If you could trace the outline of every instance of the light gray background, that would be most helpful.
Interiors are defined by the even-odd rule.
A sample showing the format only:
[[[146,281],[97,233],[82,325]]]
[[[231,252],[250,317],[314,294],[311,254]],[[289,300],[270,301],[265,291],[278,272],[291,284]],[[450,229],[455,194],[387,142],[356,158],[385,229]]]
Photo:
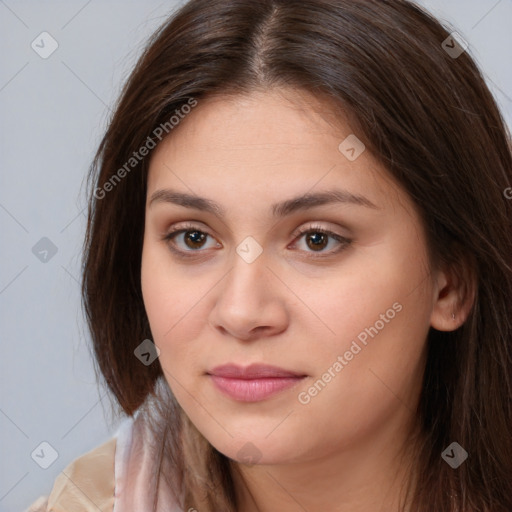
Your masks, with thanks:
[[[117,430],[117,423],[111,423],[110,405],[104,390],[97,385],[88,346],[88,336],[81,311],[79,288],[81,247],[85,226],[85,189],[83,180],[106,124],[110,109],[147,38],[179,3],[175,1],[28,1],[0,0],[0,39],[2,44],[0,78],[0,160],[1,164],[0,217],[2,255],[0,269],[1,354],[0,361],[0,511],[22,511],[40,495],[49,493],[57,475],[73,459],[108,439]],[[512,0],[426,0],[420,2],[442,20],[451,24],[470,44],[469,51],[483,71],[508,123],[512,127]],[[49,32],[58,43],[58,49],[47,59],[41,58],[30,46],[43,30]],[[42,469],[30,456],[43,440],[49,443],[58,451],[58,457],[48,469]],[[36,258],[31,249],[43,237],[49,238],[57,248],[57,253],[45,263]]]

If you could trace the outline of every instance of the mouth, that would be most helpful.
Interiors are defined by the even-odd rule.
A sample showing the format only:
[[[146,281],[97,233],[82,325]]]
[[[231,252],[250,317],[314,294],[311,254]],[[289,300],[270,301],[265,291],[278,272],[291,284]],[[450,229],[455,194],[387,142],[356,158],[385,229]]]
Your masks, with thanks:
[[[243,367],[233,364],[218,366],[207,372],[207,374],[216,388],[224,394],[237,401],[246,402],[256,402],[261,401],[287,389],[293,387],[304,379],[308,375],[287,370],[274,366],[259,364],[254,364],[247,367]]]

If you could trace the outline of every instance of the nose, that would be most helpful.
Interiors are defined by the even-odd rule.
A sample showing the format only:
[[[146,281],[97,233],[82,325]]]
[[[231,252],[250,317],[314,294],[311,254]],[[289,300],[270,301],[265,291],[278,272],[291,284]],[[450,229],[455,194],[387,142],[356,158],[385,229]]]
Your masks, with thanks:
[[[217,295],[209,319],[210,324],[224,335],[229,335],[239,340],[248,341],[275,335],[285,330],[289,320],[289,313],[286,306],[286,288],[279,279],[275,278],[273,271],[269,268],[267,260],[262,253],[255,261],[248,263],[235,252],[232,267],[216,289]]]

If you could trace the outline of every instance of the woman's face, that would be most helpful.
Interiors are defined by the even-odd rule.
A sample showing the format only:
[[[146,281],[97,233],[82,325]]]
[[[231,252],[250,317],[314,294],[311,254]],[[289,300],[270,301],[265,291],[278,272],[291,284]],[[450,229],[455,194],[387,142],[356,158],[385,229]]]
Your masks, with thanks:
[[[383,168],[357,140],[348,124],[328,124],[329,106],[304,93],[277,90],[232,98],[202,100],[155,150],[150,163],[141,277],[144,301],[154,341],[160,351],[159,359],[167,382],[189,418],[214,447],[232,459],[248,462],[281,463],[311,460],[384,439],[398,444],[407,432],[419,395],[425,358],[425,343],[435,300],[435,288],[429,270],[423,229],[409,196],[394,183]],[[255,363],[277,367],[243,374],[218,366],[237,365],[240,372]],[[185,230],[166,241],[169,232]]]

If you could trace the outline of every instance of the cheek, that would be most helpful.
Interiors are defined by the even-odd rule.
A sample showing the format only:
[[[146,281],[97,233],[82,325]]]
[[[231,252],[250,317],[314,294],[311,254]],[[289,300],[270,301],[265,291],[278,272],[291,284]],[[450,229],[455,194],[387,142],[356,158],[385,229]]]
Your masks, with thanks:
[[[366,257],[361,257],[337,279],[332,280],[314,306],[334,333],[327,336],[315,347],[314,366],[316,370],[314,379],[309,379],[308,387],[303,388],[302,403],[317,415],[328,409],[337,422],[346,422],[357,421],[359,425],[368,427],[392,412],[403,407],[413,410],[421,386],[424,355],[431,311],[431,293],[428,270],[422,263],[424,256],[420,248],[412,244],[408,247],[388,245],[368,250]]]
[[[204,297],[212,286],[209,279],[192,279],[177,266],[171,262],[171,258],[155,244],[145,244],[143,249],[141,269],[141,286],[145,308],[154,342],[160,350],[160,363],[164,369],[174,372],[178,369],[183,370],[185,366],[189,366],[191,361],[197,361],[198,347],[188,341],[198,338],[203,328],[201,321],[205,319],[204,306]]]
[[[414,316],[423,309],[421,297],[398,293],[398,300],[393,302],[393,297],[382,296],[377,301],[375,296],[366,309],[355,307],[353,313],[343,319],[340,313],[338,323],[332,323],[339,334],[336,340],[327,345],[319,344],[314,362],[315,372],[305,385],[298,390],[295,397],[297,428],[309,428],[313,433],[319,424],[323,424],[323,434],[317,449],[328,453],[336,446],[342,448],[376,433],[385,425],[406,417],[415,410],[418,397],[421,390],[424,359],[425,336],[428,329],[428,322]],[[348,307],[354,304],[346,302]]]
[[[393,349],[394,345],[409,344],[409,340],[419,338],[413,336],[414,332],[424,334],[430,312],[431,302],[428,291],[428,269],[421,263],[424,259],[421,248],[412,244],[407,247],[383,243],[372,247],[363,248],[319,285],[315,288],[308,284],[307,305],[322,321],[322,344],[317,348],[324,347],[323,353],[337,354],[341,351],[348,350],[353,340],[358,339],[363,343],[371,339],[371,334],[375,335],[375,339],[383,339],[385,333],[389,333],[388,349]],[[402,330],[404,325],[408,325],[409,331],[398,335],[398,330]],[[415,322],[409,322],[409,318],[415,318]]]

